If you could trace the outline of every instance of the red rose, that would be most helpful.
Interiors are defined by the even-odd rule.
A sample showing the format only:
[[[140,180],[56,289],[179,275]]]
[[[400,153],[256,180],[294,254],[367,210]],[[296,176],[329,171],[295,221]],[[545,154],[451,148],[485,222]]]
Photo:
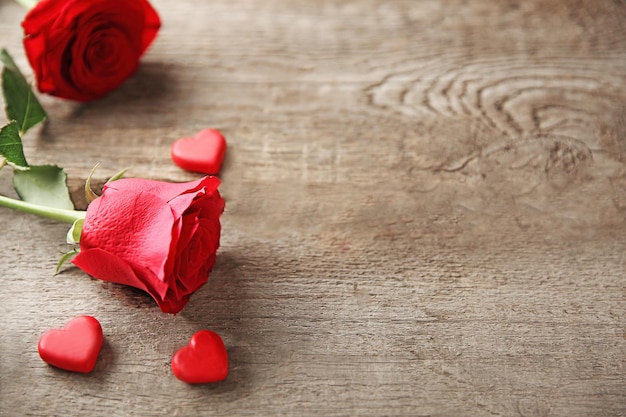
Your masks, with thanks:
[[[35,73],[39,90],[58,97],[80,101],[90,101],[101,97],[120,86],[137,69],[139,59],[154,39],[160,27],[159,16],[147,0],[42,0],[27,14],[22,24],[25,33],[24,46],[29,61]]]
[[[205,177],[199,180],[187,183],[170,183],[141,179],[122,179],[105,185],[101,196],[94,200],[88,207],[80,239],[80,252],[72,262],[87,273],[100,279],[132,286],[148,292],[165,313],[178,313],[186,305],[191,294],[207,282],[209,274],[215,262],[220,236],[220,217],[224,208],[224,202],[217,189],[220,182],[217,177]]]

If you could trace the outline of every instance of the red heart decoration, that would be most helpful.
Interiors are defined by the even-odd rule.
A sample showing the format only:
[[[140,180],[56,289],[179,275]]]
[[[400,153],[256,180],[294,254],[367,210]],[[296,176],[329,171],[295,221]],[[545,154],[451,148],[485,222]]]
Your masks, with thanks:
[[[191,338],[188,346],[183,347],[174,354],[172,361],[172,370],[175,376],[182,381],[193,384],[217,382],[224,380],[228,374],[228,361],[227,352],[222,339],[217,333],[207,330],[202,330],[195,333]]]
[[[186,137],[177,140],[172,144],[171,151],[171,155],[173,162],[181,168],[190,171],[208,174],[217,174],[220,170],[224,157],[226,149],[226,141],[220,131],[213,129],[204,129],[191,138]]]
[[[53,366],[69,371],[87,373],[92,371],[95,366],[103,341],[103,334],[101,326],[96,318],[89,316],[79,316],[70,321],[63,329],[55,329],[45,332],[41,337],[38,344],[38,352],[43,361]]]

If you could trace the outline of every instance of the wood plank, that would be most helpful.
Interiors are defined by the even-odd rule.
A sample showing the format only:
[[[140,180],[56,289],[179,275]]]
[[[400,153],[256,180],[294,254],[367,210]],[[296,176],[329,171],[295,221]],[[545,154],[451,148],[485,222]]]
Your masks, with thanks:
[[[137,74],[103,101],[82,105],[42,96],[51,122],[24,138],[27,156],[34,163],[56,163],[67,168],[75,202],[84,208],[81,188],[89,171],[99,160],[98,184],[125,166],[133,176],[182,181],[198,177],[174,167],[168,154],[171,141],[206,127],[221,128],[230,143],[220,187],[227,201],[221,250],[210,280],[179,316],[165,315],[141,292],[92,279],[72,267],[52,278],[56,258],[64,251],[66,226],[1,209],[3,289],[0,298],[0,415],[340,415],[617,416],[626,414],[626,290],[624,284],[626,185],[624,154],[626,141],[626,5],[623,1],[502,1],[322,0],[216,1],[154,0],[165,25]],[[106,341],[94,373],[86,376],[57,371],[39,360],[35,346],[42,331],[60,326],[77,314],[94,314],[103,324]],[[197,329],[214,329],[225,338],[232,372],[223,384],[189,387],[171,376],[170,357]],[[20,44],[19,21],[24,12],[14,3],[0,0],[0,38],[23,69],[28,69]],[[0,194],[12,194],[7,167],[0,178]]]

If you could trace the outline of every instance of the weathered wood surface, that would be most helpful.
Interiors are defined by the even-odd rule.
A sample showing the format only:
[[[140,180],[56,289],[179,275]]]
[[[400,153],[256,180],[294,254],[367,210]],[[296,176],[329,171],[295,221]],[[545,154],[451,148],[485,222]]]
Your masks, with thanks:
[[[82,106],[43,96],[52,122],[24,139],[30,161],[56,163],[67,168],[79,205],[80,187],[91,167],[100,160],[99,181],[127,166],[133,176],[177,180],[196,178],[176,168],[169,159],[170,142],[205,127],[220,127],[230,143],[222,175],[227,210],[223,217],[223,244],[211,279],[179,316],[163,315],[148,297],[136,291],[91,279],[75,268],[51,277],[58,255],[63,251],[66,226],[1,209],[0,316],[0,415],[139,415],[495,416],[626,416],[626,294],[625,290],[626,198],[626,2],[618,0],[521,1],[247,0],[153,0],[165,26],[138,73],[120,89],[99,102]],[[35,347],[41,333],[80,314],[92,314],[102,321],[106,341],[94,373],[86,376],[57,371],[40,361]],[[190,387],[171,376],[170,357],[196,330],[215,329],[225,338],[232,370],[224,384]],[[20,44],[19,22],[24,10],[8,0],[0,0],[0,38],[30,75]],[[8,172],[2,172],[1,193],[11,194]]]

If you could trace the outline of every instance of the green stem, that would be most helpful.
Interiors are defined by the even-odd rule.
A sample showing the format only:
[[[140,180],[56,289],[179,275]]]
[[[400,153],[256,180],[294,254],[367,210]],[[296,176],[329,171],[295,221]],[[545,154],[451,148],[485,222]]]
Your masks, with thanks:
[[[15,0],[17,3],[24,7],[28,10],[30,10],[34,7],[35,7],[38,2],[38,0]]]
[[[85,218],[86,212],[77,210],[68,210],[44,206],[10,198],[0,195],[0,206],[14,209],[46,218],[66,223],[73,224],[76,220]]]

